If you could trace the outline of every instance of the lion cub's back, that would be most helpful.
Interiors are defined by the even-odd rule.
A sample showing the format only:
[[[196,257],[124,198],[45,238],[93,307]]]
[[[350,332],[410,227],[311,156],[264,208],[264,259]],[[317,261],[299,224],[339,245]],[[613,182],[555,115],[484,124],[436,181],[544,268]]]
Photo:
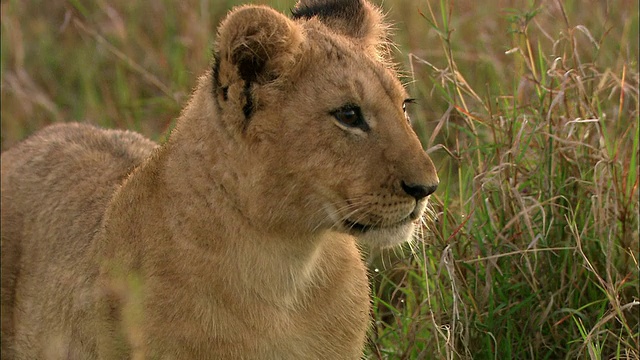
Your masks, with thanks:
[[[96,271],[89,255],[91,239],[98,228],[109,198],[119,183],[152,152],[156,144],[138,134],[126,131],[106,130],[83,124],[61,124],[47,127],[1,155],[1,206],[2,322],[2,351],[3,359],[16,346],[15,351],[22,354],[21,358],[38,357],[37,352],[45,351],[38,343],[49,334],[66,332],[60,325],[87,311],[89,301],[81,300],[90,293],[89,286]],[[51,339],[52,342],[65,343],[64,339]],[[13,308],[28,309],[14,314]],[[79,299],[66,299],[71,294]],[[73,351],[73,349],[58,349],[62,351]]]
[[[16,211],[24,214],[31,213],[46,213],[48,217],[39,220],[51,227],[57,228],[57,223],[67,221],[64,215],[76,215],[82,218],[95,210],[101,211],[100,197],[109,194],[132,170],[148,157],[157,145],[153,142],[134,132],[102,129],[84,124],[71,123],[53,125],[43,129],[16,146],[2,153],[1,160],[2,200]]]

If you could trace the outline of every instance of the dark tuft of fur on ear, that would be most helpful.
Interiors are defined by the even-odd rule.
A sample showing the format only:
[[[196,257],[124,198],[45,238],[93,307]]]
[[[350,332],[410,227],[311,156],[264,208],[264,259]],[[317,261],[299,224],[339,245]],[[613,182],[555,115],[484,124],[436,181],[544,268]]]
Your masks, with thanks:
[[[292,11],[292,17],[295,19],[303,18],[308,19],[317,16],[325,21],[332,18],[341,19],[346,22],[350,22],[353,28],[359,28],[363,20],[363,5],[361,0],[341,0],[319,1],[309,1],[300,1]]]
[[[308,20],[316,18],[332,30],[340,34],[356,39],[358,44],[362,44],[371,50],[375,54],[380,55],[379,48],[386,44],[387,26],[383,20],[383,16],[379,9],[365,0],[299,0],[292,12],[293,19],[304,19]]]

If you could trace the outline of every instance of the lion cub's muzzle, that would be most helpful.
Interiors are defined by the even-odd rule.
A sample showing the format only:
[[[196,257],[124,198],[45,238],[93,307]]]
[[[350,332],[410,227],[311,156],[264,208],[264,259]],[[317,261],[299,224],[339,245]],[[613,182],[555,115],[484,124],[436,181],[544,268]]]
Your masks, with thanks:
[[[353,212],[350,216],[346,216],[343,221],[343,225],[349,232],[362,234],[374,230],[387,228],[387,229],[403,227],[421,218],[426,206],[428,196],[435,192],[438,183],[430,185],[418,184],[413,184],[402,181],[401,188],[404,194],[398,194],[389,198],[385,195],[372,196],[376,199],[370,201],[370,207],[366,207]]]

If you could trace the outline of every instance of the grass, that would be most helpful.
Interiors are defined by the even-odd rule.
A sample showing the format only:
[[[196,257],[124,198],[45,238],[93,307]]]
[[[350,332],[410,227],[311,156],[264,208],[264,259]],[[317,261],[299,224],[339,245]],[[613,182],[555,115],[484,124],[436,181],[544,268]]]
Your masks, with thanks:
[[[366,357],[373,359],[640,359],[640,315],[638,189],[639,122],[638,67],[638,4],[632,1],[539,1],[489,0],[484,2],[388,0],[383,3],[395,25],[396,59],[406,71],[404,79],[417,104],[411,109],[415,127],[439,170],[441,186],[432,198],[433,213],[427,229],[412,250],[371,255],[374,301],[374,323]],[[154,139],[163,140],[200,74],[207,68],[217,22],[237,1],[129,2],[42,2],[9,0],[1,3],[1,145],[3,150],[48,123],[63,121],[85,121],[112,127],[135,129]],[[292,7],[293,1],[269,2],[282,12]]]

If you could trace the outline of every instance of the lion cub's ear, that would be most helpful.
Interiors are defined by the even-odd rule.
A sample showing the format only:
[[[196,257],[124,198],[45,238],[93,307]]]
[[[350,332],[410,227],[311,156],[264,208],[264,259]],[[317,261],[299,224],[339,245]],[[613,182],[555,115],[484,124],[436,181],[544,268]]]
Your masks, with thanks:
[[[293,66],[300,51],[300,45],[303,40],[303,35],[297,24],[273,9],[263,6],[244,6],[234,9],[221,24],[218,31],[216,51],[221,61],[229,63],[237,69],[239,75],[244,81],[264,83],[273,80]]]
[[[292,11],[294,19],[311,19],[316,17],[330,29],[338,33],[352,38],[359,44],[363,45],[377,55],[380,55],[378,50],[382,45],[386,43],[386,39],[388,26],[383,21],[383,16],[379,9],[365,0],[299,0],[295,7]]]

